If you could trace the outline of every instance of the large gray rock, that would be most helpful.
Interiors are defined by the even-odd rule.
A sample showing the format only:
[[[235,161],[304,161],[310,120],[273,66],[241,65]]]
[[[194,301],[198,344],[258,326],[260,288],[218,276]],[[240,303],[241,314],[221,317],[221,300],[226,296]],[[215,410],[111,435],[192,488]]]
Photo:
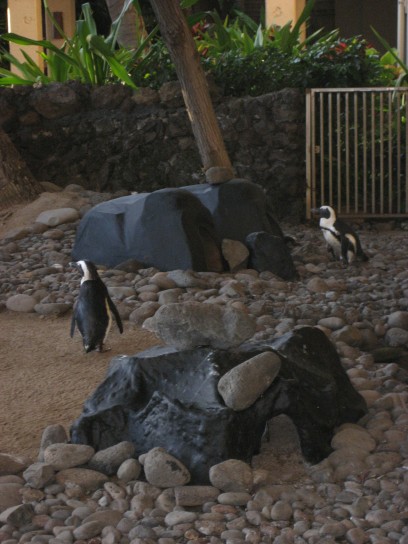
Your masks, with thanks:
[[[244,244],[249,233],[262,231],[280,240],[278,261],[285,245],[283,233],[271,213],[264,190],[259,186],[244,179],[234,179],[218,185],[203,184],[163,189],[149,193],[135,194],[100,203],[87,212],[80,222],[72,254],[73,260],[88,259],[100,265],[112,267],[129,260],[135,260],[147,267],[154,266],[163,272],[178,269],[186,270],[222,272],[227,265],[222,256],[221,243],[223,239],[235,240]]]
[[[250,267],[260,271],[269,271],[286,280],[294,280],[298,278],[298,273],[294,264],[288,247],[283,237],[272,234],[268,232],[260,231],[250,233],[247,237],[245,241],[250,253],[249,262]]]
[[[179,269],[190,269],[202,271],[223,271],[220,241],[215,231],[210,213],[190,192],[180,189],[163,189],[154,192],[130,195],[99,204],[87,212],[80,223],[72,253],[73,260],[88,259],[100,265],[113,267],[130,259],[138,261],[146,267],[152,266],[164,271]]]
[[[218,185],[202,184],[183,187],[196,196],[211,213],[216,231],[221,239],[237,240],[245,244],[248,234],[259,231],[263,231],[283,239],[284,235],[279,225],[274,218],[264,189],[260,186],[245,179],[236,178]]]
[[[256,328],[256,323],[254,319],[244,312],[232,307],[222,307],[218,305],[204,304],[197,302],[184,302],[164,305],[159,308],[155,315],[144,322],[143,327],[153,332],[168,345],[181,349],[189,349],[199,346],[205,346],[209,345],[215,348],[227,349],[239,345],[254,335]]]
[[[163,448],[181,462],[190,471],[192,484],[208,483],[210,467],[228,459],[249,460],[258,452],[267,421],[282,413],[291,418],[297,430],[303,454],[309,462],[318,462],[331,452],[331,441],[335,428],[346,422],[356,422],[368,411],[364,399],[352,386],[334,346],[319,328],[302,327],[268,343],[245,344],[231,350],[201,347],[196,349],[179,351],[168,347],[156,347],[131,357],[121,356],[112,360],[106,378],[86,401],[82,414],[71,427],[71,442],[92,445],[97,451],[129,439],[135,446],[135,456],[139,456],[156,447]],[[225,405],[218,391],[218,382],[230,369],[268,350],[286,362],[281,365],[278,376],[256,401],[248,408],[237,412]]]

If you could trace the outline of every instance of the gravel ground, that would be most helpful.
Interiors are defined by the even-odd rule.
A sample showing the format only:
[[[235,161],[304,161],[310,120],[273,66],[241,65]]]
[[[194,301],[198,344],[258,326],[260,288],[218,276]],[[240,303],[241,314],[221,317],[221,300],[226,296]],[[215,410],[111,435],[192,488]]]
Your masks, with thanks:
[[[30,486],[26,472],[10,469],[7,476],[0,477],[0,512],[9,506],[10,491],[4,478],[11,478],[33,510],[28,519],[21,514],[19,521],[0,513],[0,542],[7,544],[22,542],[69,543],[90,540],[105,544],[197,542],[209,543],[272,542],[278,544],[293,543],[408,543],[408,385],[408,262],[406,225],[387,222],[360,225],[360,239],[370,261],[343,268],[341,263],[330,261],[317,225],[299,226],[282,225],[283,230],[297,239],[291,251],[301,279],[295,282],[286,282],[270,273],[242,270],[234,274],[193,273],[189,277],[200,280],[200,287],[174,282],[160,288],[157,279],[167,276],[152,268],[135,271],[107,270],[102,273],[124,320],[141,326],[164,302],[193,300],[243,308],[256,318],[257,330],[253,339],[276,338],[298,325],[320,326],[335,345],[352,384],[364,397],[369,408],[368,413],[358,424],[347,424],[338,429],[333,439],[333,454],[317,465],[311,466],[301,459],[297,440],[290,421],[280,418],[270,421],[270,439],[251,463],[252,482],[246,489],[231,476],[218,485],[219,495],[193,507],[178,499],[178,485],[162,488],[121,473],[110,476],[97,490],[59,480],[51,485],[42,479],[38,487]],[[77,223],[68,223],[40,232],[0,241],[0,304],[16,311],[33,311],[33,319],[52,311],[56,315],[70,310],[78,290],[78,275],[67,268]],[[0,460],[1,474],[5,474],[12,461]]]

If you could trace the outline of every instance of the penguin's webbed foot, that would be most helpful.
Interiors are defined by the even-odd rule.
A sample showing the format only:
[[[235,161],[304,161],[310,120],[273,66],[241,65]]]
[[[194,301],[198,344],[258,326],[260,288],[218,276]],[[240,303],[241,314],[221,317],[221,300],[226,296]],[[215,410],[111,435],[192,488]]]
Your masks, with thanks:
[[[102,345],[101,345],[96,348],[96,350],[97,352],[102,353],[112,350],[111,349],[110,347],[106,347]]]

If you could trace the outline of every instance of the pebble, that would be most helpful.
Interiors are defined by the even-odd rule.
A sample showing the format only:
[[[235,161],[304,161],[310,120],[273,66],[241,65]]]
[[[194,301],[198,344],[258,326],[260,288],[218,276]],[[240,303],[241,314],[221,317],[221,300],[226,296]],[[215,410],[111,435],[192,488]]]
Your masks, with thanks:
[[[313,467],[299,460],[293,465],[290,454],[267,443],[250,464],[231,459],[210,468],[210,486],[188,486],[188,468],[177,464],[176,479],[164,473],[155,460],[155,476],[144,482],[151,461],[148,454],[136,461],[127,445],[68,461],[84,465],[67,468],[49,462],[47,448],[59,443],[69,447],[68,438],[62,426],[55,425],[45,428],[37,462],[15,454],[0,453],[0,543],[79,544],[131,544],[220,543],[263,542],[308,544],[342,542],[353,544],[408,542],[408,336],[407,233],[396,224],[386,231],[377,229],[375,223],[360,226],[360,239],[371,260],[345,268],[330,260],[317,225],[281,225],[284,232],[296,238],[292,253],[300,279],[288,283],[270,273],[237,268],[244,255],[229,256],[235,271],[221,274],[175,270],[170,272],[139,268],[133,264],[100,272],[123,318],[141,326],[167,304],[191,302],[243,312],[251,322],[245,329],[255,341],[277,338],[300,325],[319,325],[333,342],[351,381],[368,402],[368,413],[359,423],[341,425],[332,440],[333,453]],[[58,316],[70,311],[78,291],[78,277],[68,266],[79,215],[77,211],[50,210],[43,222],[15,230],[0,241],[0,308],[31,313],[33,318]],[[90,205],[112,196],[83,190],[78,186],[77,191]],[[161,459],[169,458],[168,452],[161,452]]]

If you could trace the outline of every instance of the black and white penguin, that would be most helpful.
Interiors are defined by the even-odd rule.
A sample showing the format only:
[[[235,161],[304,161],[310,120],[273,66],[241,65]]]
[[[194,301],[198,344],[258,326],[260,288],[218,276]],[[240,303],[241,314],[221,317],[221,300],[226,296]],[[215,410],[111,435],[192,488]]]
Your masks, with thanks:
[[[319,226],[322,232],[327,245],[328,251],[332,254],[335,259],[340,259],[344,264],[348,264],[352,263],[354,259],[358,258],[363,261],[367,261],[368,257],[363,250],[358,236],[354,230],[344,221],[337,218],[334,209],[329,206],[325,205],[315,209],[311,209],[312,213],[316,214],[320,217]]]
[[[95,350],[101,352],[104,350],[103,346],[111,326],[112,322],[112,315],[114,316],[120,333],[124,332],[121,319],[117,309],[110,297],[106,286],[99,276],[95,265],[91,261],[85,260],[80,260],[70,264],[78,269],[82,276],[79,294],[74,306],[70,334],[73,337],[76,325],[82,336],[84,348],[86,353]]]

